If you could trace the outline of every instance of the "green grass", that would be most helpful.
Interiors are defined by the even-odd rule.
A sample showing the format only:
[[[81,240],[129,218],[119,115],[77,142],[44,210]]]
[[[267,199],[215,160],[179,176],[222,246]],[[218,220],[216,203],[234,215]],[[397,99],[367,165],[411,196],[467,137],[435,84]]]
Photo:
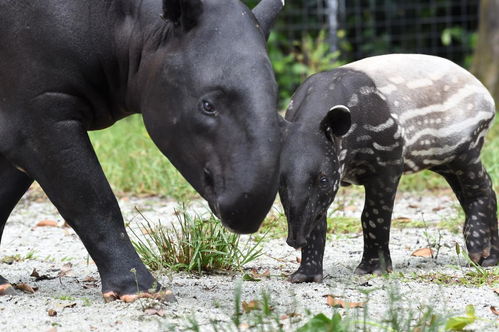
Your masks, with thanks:
[[[119,122],[107,129],[90,133],[91,140],[108,180],[118,194],[125,194],[146,195],[150,194],[161,195],[183,200],[197,196],[195,191],[157,148],[148,135],[143,124],[141,116],[134,115]]]
[[[174,271],[210,272],[215,271],[228,271],[241,269],[243,265],[258,258],[261,254],[261,242],[263,238],[255,242],[250,238],[247,242],[241,243],[239,235],[227,231],[211,213],[203,217],[187,213],[184,207],[177,211],[178,225],[167,226],[153,225],[141,215],[144,221],[139,223],[144,234],[140,236],[134,229],[130,228],[133,235],[133,243],[143,262],[152,270],[170,269]]]

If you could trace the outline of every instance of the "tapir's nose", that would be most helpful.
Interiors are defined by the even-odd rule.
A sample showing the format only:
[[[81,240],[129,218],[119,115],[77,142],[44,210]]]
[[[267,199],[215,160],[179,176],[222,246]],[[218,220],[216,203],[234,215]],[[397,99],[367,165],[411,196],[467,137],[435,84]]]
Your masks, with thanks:
[[[288,236],[286,243],[290,246],[296,249],[299,249],[305,247],[307,243],[306,239],[302,236],[295,239]]]
[[[243,234],[247,234],[254,233],[258,230],[266,215],[270,209],[274,199],[274,197],[269,197],[269,195],[260,195],[261,197],[256,196],[255,194],[244,193],[238,196],[224,195],[218,198],[218,205],[220,214],[220,218],[225,227],[236,233]]]

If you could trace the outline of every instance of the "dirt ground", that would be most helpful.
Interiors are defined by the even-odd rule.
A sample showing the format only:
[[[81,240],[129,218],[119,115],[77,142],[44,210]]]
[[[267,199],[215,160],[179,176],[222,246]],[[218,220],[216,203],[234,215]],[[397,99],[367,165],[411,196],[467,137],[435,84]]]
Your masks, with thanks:
[[[13,213],[6,227],[0,249],[0,274],[14,283],[25,283],[38,289],[32,294],[20,292],[15,296],[0,297],[0,325],[2,331],[138,331],[175,330],[188,325],[187,319],[193,317],[201,324],[201,330],[209,330],[208,321],[213,320],[230,321],[234,308],[234,293],[241,281],[242,274],[198,276],[185,273],[175,273],[157,276],[163,284],[171,286],[178,302],[173,304],[163,305],[144,300],[131,304],[116,302],[105,304],[101,297],[99,279],[96,269],[78,238],[70,228],[62,227],[63,221],[53,206],[46,199],[24,198]],[[356,302],[365,300],[365,292],[370,291],[369,311],[370,317],[381,317],[389,310],[412,311],[429,304],[437,312],[463,314],[467,304],[473,304],[481,320],[471,327],[479,331],[495,330],[498,326],[497,316],[490,311],[491,306],[499,307],[499,297],[490,286],[475,287],[450,283],[446,284],[420,280],[415,275],[437,273],[459,276],[471,270],[465,266],[464,259],[456,254],[455,243],[463,244],[462,235],[438,230],[433,225],[439,220],[456,218],[456,202],[450,194],[426,194],[419,196],[399,195],[393,216],[419,220],[424,219],[430,226],[426,229],[393,229],[391,236],[391,250],[395,273],[390,277],[357,277],[352,274],[362,255],[362,238],[360,234],[339,235],[327,242],[324,266],[326,277],[322,284],[289,284],[284,277],[298,268],[297,258],[301,254],[287,246],[283,238],[264,242],[264,255],[246,266],[247,270],[255,269],[258,273],[270,275],[258,282],[243,281],[241,299],[248,302],[261,297],[262,292],[269,293],[275,313],[295,317],[281,321],[287,329],[291,330],[302,325],[313,315],[320,313],[332,314],[323,295],[332,294],[338,298]],[[120,199],[120,203],[126,221],[133,223],[139,217],[134,207],[139,208],[148,219],[166,224],[172,221],[177,203],[153,197]],[[339,215],[359,217],[362,201],[360,194],[337,199],[345,207]],[[437,259],[410,256],[413,251],[425,247],[429,241],[437,241],[442,245]],[[56,220],[59,227],[34,227],[41,220]],[[390,310],[390,293],[394,291],[403,298]],[[49,279],[35,282],[34,269],[40,277]]]

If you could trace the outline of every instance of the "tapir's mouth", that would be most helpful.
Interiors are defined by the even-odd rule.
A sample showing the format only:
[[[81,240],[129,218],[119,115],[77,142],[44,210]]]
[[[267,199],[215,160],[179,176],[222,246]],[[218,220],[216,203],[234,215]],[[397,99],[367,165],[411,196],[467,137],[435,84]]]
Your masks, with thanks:
[[[218,201],[214,201],[216,202],[208,202],[208,204],[213,214],[219,219],[221,219],[220,205],[219,205]]]
[[[295,234],[297,235],[293,237],[295,238],[288,238],[286,242],[287,242],[287,244],[296,249],[301,249],[305,247],[309,244],[311,235],[317,224],[320,220],[321,218],[325,217],[325,213],[323,213],[316,217],[312,223],[311,222],[311,227],[305,231],[299,232]]]

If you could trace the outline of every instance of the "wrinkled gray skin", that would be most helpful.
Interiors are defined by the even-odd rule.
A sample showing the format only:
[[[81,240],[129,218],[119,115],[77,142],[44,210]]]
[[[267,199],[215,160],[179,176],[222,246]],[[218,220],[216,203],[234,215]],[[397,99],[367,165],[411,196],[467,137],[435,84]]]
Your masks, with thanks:
[[[494,101],[482,84],[467,71],[447,60],[433,56],[396,54],[369,58],[326,72],[310,76],[296,92],[286,114],[283,149],[281,155],[281,181],[279,191],[288,221],[288,245],[302,249],[301,267],[289,278],[293,282],[321,282],[323,275],[323,258],[326,230],[326,213],[337,192],[339,185],[357,184],[365,187],[365,204],[361,219],[364,236],[364,251],[362,260],[356,270],[356,274],[381,273],[393,270],[389,249],[389,235],[392,210],[398,183],[402,174],[428,169],[442,175],[452,188],[464,210],[466,218],[463,230],[469,255],[474,262],[487,266],[497,265],[499,257],[499,245],[496,196],[490,179],[479,158],[485,134],[493,121],[495,113]]]
[[[0,0],[0,229],[0,237],[10,212],[33,181],[38,182],[64,218],[77,232],[97,266],[102,280],[102,291],[116,297],[160,288],[138,257],[126,233],[118,204],[104,175],[87,136],[87,131],[105,128],[133,113],[142,113],[146,127],[155,143],[210,205],[223,224],[235,232],[248,233],[257,231],[277,193],[280,143],[278,119],[276,111],[277,87],[266,49],[268,30],[282,5],[281,0],[262,0],[256,10],[257,16],[239,1],[233,0],[136,0],[40,1]],[[0,276],[0,293],[6,292],[8,281]]]

